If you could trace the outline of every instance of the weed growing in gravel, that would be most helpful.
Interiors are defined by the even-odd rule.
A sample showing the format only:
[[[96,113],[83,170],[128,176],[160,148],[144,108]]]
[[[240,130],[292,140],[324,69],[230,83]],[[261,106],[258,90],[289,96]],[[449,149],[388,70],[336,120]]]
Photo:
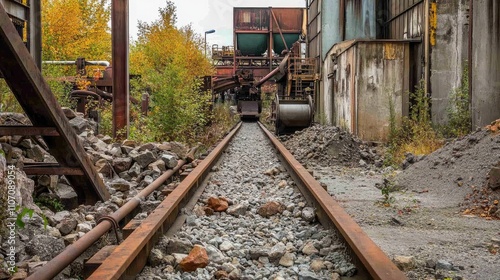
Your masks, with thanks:
[[[397,128],[395,119],[392,112],[390,115],[390,130],[388,151],[385,157],[385,166],[399,166],[404,159],[406,153],[411,153],[417,155],[423,155],[428,154],[436,150],[442,146],[443,142],[441,138],[431,125],[430,112],[430,99],[425,91],[424,84],[422,80],[416,88],[414,93],[410,93],[410,97],[412,103],[409,117],[403,118],[401,127]],[[390,110],[394,110],[394,106],[390,106]]]
[[[383,197],[382,201],[380,201],[381,206],[390,207],[396,200],[396,199],[391,193],[395,191],[396,189],[394,181],[395,173],[390,173],[392,174],[385,175],[384,178],[382,185],[379,187],[381,191],[381,193]]]
[[[470,110],[469,89],[469,82],[468,67],[464,67],[462,73],[461,82],[459,87],[454,89],[450,96],[450,102],[449,106],[447,110],[448,116],[448,124],[442,128],[443,134],[447,137],[460,137],[468,134],[471,130],[471,114]],[[467,65],[467,62],[464,63]]]
[[[62,211],[64,210],[64,206],[58,199],[54,198],[50,198],[42,196],[43,197],[36,197],[34,200],[35,204],[40,207],[47,207],[57,212]]]

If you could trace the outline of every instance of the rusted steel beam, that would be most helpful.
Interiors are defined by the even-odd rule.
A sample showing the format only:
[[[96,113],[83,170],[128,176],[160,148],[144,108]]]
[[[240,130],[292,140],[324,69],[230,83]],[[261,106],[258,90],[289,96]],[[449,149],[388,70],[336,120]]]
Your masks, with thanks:
[[[271,7],[270,10],[270,11],[277,27],[280,35],[285,47],[286,51],[289,51],[289,49],[288,47],[282,31],[280,27],[279,23]],[[269,48],[269,52],[271,53],[272,52],[271,50],[273,49]],[[271,34],[272,36],[272,33]]]
[[[329,194],[322,188],[320,184],[293,156],[274,135],[270,132],[259,122],[259,125],[279,152],[284,160],[285,165],[290,168],[289,172],[301,181],[297,184],[303,185],[306,189],[305,197],[312,196],[314,201],[318,203],[321,208],[338,230],[346,241],[364,267],[373,279],[382,280],[395,280],[408,279],[376,244],[366,235],[361,228]]]
[[[79,168],[65,167],[43,166],[24,166],[23,170],[26,174],[27,175],[66,175],[64,176],[73,175],[77,175],[81,176],[84,175],[83,171]]]
[[[92,280],[119,279],[137,273],[142,269],[145,264],[150,251],[153,247],[151,243],[161,232],[158,231],[166,232],[175,220],[180,209],[187,201],[190,193],[193,193],[200,183],[206,176],[222,154],[223,151],[241,126],[241,122],[232,132],[228,134],[220,144],[181,182],[172,193],[169,194],[166,198],[141,224],[128,238],[124,240],[91,276],[87,279]]]
[[[39,280],[52,279],[62,271],[91,246],[112,228],[112,222],[108,220],[104,220],[78,240],[72,244],[65,248],[65,250],[44,265],[27,278],[25,280]],[[116,211],[109,216],[118,223],[123,220],[129,218],[130,215],[139,204],[155,190],[180,169],[186,162],[185,160],[179,160],[177,165],[174,169],[166,171],[157,179]]]
[[[9,14],[21,20],[25,21],[29,21],[30,18],[29,7],[25,5],[20,2],[11,0],[0,0],[0,4],[2,4],[7,12]]]
[[[36,127],[53,127],[59,132],[60,136],[45,136],[44,140],[48,147],[50,152],[62,166],[83,168],[84,176],[66,176],[78,195],[79,203],[93,204],[98,200],[105,200],[109,199],[109,194],[102,180],[96,171],[82,146],[78,137],[71,127],[55,97],[49,87],[14,27],[2,5],[0,5],[0,70],[3,74],[6,81],[25,113]]]
[[[129,4],[128,0],[112,0],[112,51],[113,85],[113,136],[116,138],[127,138],[129,131],[129,37],[128,39],[129,31],[128,21],[129,15]]]
[[[0,136],[8,135],[29,136],[59,136],[59,132],[53,127],[44,127],[24,126],[0,126]]]

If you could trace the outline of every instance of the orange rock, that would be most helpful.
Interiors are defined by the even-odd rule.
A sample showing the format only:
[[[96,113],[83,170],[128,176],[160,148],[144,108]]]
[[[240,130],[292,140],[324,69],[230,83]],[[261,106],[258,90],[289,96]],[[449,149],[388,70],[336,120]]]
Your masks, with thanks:
[[[258,214],[266,218],[282,212],[286,209],[285,208],[281,203],[274,201],[270,201],[272,202],[268,202],[262,206],[258,209]]]
[[[199,245],[195,245],[187,257],[186,257],[179,263],[179,267],[184,271],[186,272],[190,272],[194,271],[199,268],[203,268],[206,267],[209,263],[209,259],[206,251],[205,248]]]
[[[208,199],[208,203],[207,206],[217,212],[221,212],[225,211],[228,207],[228,203],[226,199],[222,197],[217,198],[215,197],[211,197]]]

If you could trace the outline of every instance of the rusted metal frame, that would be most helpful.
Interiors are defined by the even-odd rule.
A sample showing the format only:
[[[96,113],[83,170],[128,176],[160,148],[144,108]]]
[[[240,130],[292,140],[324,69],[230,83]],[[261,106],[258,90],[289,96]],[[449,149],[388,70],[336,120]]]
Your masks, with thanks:
[[[163,202],[143,221],[139,227],[124,240],[102,264],[88,279],[91,280],[118,279],[126,276],[126,273],[130,266],[134,266],[134,269],[139,269],[133,261],[145,263],[147,255],[152,248],[150,240],[158,237],[162,232],[166,232],[175,220],[180,208],[183,203],[187,203],[189,192],[195,190],[198,185],[204,178],[218,160],[229,143],[241,126],[240,122],[203,161],[179,184],[173,192],[169,194]]]
[[[38,165],[26,165],[23,167],[23,171],[28,175],[66,175],[64,176],[72,175],[76,175],[80,176],[84,175],[84,174],[81,168],[69,167],[62,167],[57,164],[58,165],[47,165],[42,164]]]
[[[424,2],[424,0],[419,0],[419,1],[413,4],[407,8],[403,11],[398,14],[385,22],[384,24],[386,25],[390,23],[401,16],[405,14],[417,6]]]
[[[3,6],[0,4],[0,69],[7,83],[21,106],[30,119],[34,126],[55,127],[61,136],[45,136],[44,140],[48,147],[50,152],[61,165],[69,167],[81,167],[86,176],[68,176],[68,179],[78,195],[79,203],[93,204],[98,200],[105,200],[109,199],[109,194],[102,180],[96,171],[82,146],[78,137],[70,125],[56,99],[21,39],[10,20]]]
[[[287,45],[286,41],[283,35],[282,31],[272,8],[270,8],[270,11],[272,15],[277,27],[282,40],[284,44],[286,50],[289,51],[289,49]],[[275,29],[273,28],[272,28],[273,30]]]
[[[307,189],[308,194],[305,195],[313,198],[325,213],[341,234],[373,279],[382,280],[395,280],[408,279],[385,254],[363,231],[360,227],[330,195],[321,186],[314,178],[293,156],[279,141],[276,137],[269,132],[260,122],[260,126],[271,142],[285,161],[285,165],[288,165],[293,176],[301,181],[297,183],[304,185]]]
[[[30,16],[29,11],[30,8],[20,2],[11,0],[0,0],[0,4],[2,4],[8,12],[8,14],[17,18],[24,21],[29,21]]]
[[[25,126],[0,126],[0,135],[7,135],[30,136],[59,136],[59,132],[53,127],[45,127]]]
[[[65,248],[66,249],[43,266],[35,271],[27,280],[40,280],[51,279],[56,276],[82,254],[102,236],[106,234],[112,228],[113,223],[108,220],[104,220],[83,236],[74,243]],[[179,160],[177,165],[174,169],[165,171],[161,176],[131,199],[124,205],[108,217],[110,217],[119,223],[123,220],[127,221],[131,219],[136,208],[141,202],[168,179],[179,171],[182,166],[187,163],[185,160]]]
[[[116,138],[127,138],[129,133],[129,47],[129,27],[128,23],[129,13],[129,0],[112,0],[112,48],[113,80],[113,136]]]

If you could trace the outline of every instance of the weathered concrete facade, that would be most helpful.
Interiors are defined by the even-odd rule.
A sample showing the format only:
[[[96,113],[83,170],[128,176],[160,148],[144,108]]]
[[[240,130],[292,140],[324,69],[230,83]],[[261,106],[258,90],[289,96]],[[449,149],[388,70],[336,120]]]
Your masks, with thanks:
[[[487,125],[492,121],[500,118],[500,1],[496,0],[474,0],[473,15],[473,20],[472,69],[472,122],[474,127]]]
[[[324,95],[325,113],[329,122],[346,130],[368,141],[386,141],[389,133],[391,109],[397,123],[401,121],[402,117],[408,114],[408,99],[409,81],[408,77],[409,57],[409,42],[369,40],[367,41],[348,41],[338,45],[328,53],[329,59],[325,60],[324,69],[324,86],[329,91]]]
[[[447,121],[447,110],[451,106],[449,98],[454,89],[460,86],[462,77],[463,69],[467,67],[469,26],[468,14],[469,4],[469,0],[442,0],[431,3],[430,8],[431,19],[430,28],[436,31],[431,33],[430,43],[431,47],[430,80],[430,90],[432,102],[432,121],[436,124],[445,124]]]
[[[469,91],[472,111],[472,128],[483,126],[500,117],[500,1],[494,0],[410,0],[406,1],[394,0],[336,0],[328,1],[312,0],[307,3],[316,5],[317,11],[309,15],[320,15],[321,20],[308,21],[316,24],[313,29],[317,31],[310,42],[315,42],[315,57],[320,59],[321,78],[316,101],[316,120],[328,124],[339,125],[367,139],[384,139],[382,135],[377,136],[359,133],[361,127],[368,129],[376,126],[362,123],[372,121],[358,116],[362,109],[358,100],[368,87],[358,89],[352,85],[360,85],[361,70],[352,66],[351,71],[355,70],[356,80],[354,84],[341,81],[350,79],[345,72],[333,74],[335,67],[339,67],[348,61],[366,61],[368,67],[363,70],[372,73],[368,79],[375,79],[372,86],[391,88],[387,81],[399,77],[407,90],[414,91],[420,80],[424,80],[424,84],[432,101],[431,114],[433,123],[443,125],[447,123],[448,111],[454,105],[450,102],[453,92],[462,85],[464,70],[468,70],[470,87]],[[372,41],[383,44],[380,39],[404,41],[408,44],[404,53],[405,68],[399,68],[403,75],[397,75],[386,69],[387,65],[374,63],[379,59],[370,54],[371,48],[365,49],[359,44],[346,51],[347,40]],[[383,96],[377,93],[372,95],[371,103],[375,105],[376,112],[383,102]],[[385,126],[384,121],[377,117],[379,127]],[[371,71],[374,64],[382,68],[375,71]],[[353,110],[358,110],[354,119]],[[336,61],[332,61],[332,55],[336,56]],[[353,91],[358,95],[346,94]],[[366,107],[369,112],[374,108]],[[321,47],[318,52],[318,41]]]

